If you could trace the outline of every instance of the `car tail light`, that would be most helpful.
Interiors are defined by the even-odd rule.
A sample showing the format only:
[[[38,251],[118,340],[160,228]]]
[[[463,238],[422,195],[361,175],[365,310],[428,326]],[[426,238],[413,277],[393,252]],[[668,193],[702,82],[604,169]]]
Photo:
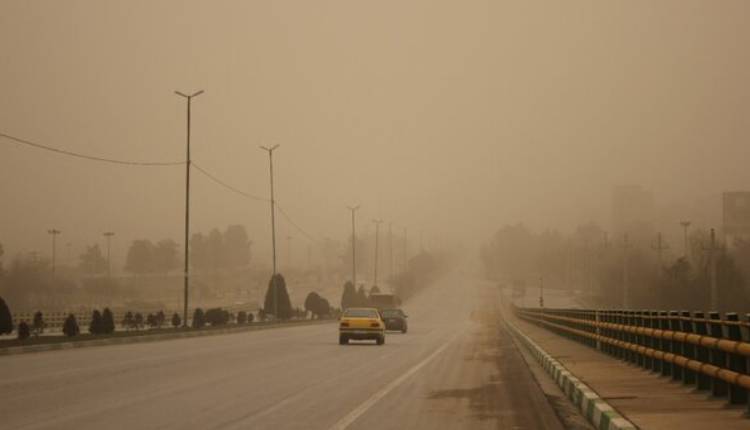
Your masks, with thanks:
[[[377,322],[371,322],[370,327],[380,327],[380,324]]]
[[[342,327],[349,327],[349,322],[347,321],[342,321],[340,325]]]

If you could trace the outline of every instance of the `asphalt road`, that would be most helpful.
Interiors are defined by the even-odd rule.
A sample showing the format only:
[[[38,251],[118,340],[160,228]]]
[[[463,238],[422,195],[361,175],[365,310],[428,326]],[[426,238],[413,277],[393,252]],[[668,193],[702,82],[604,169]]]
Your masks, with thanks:
[[[76,429],[381,429],[452,429],[456,428],[555,429],[564,428],[511,340],[497,322],[495,291],[450,277],[404,305],[410,324],[409,334],[389,333],[383,346],[366,343],[338,346],[336,324],[287,328],[189,339],[0,357],[0,428],[7,430],[55,428]]]

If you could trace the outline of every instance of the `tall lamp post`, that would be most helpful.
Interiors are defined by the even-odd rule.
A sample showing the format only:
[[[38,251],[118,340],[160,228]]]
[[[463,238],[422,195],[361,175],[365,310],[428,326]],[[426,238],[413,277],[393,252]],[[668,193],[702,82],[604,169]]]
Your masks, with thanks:
[[[53,278],[55,277],[56,267],[56,236],[62,233],[58,230],[53,228],[48,230],[48,235],[49,233],[52,237],[52,272]]]
[[[691,222],[686,220],[685,220],[680,222],[680,224],[683,228],[684,234],[684,257],[687,261],[688,258],[689,251],[688,230],[689,226],[690,228]]]
[[[379,243],[379,232],[380,224],[384,221],[380,219],[376,219],[372,221],[376,225],[375,238],[375,245],[374,268],[374,276],[373,285],[377,287],[378,281],[378,265]]]
[[[191,160],[191,151],[190,147],[191,139],[191,103],[193,98],[200,95],[205,91],[201,90],[188,95],[179,91],[174,93],[186,99],[187,110],[186,155],[186,182],[185,205],[184,264],[184,291],[183,314],[183,326],[187,328],[188,314],[188,301],[189,279],[189,255],[190,199],[190,182]]]
[[[111,277],[111,238],[116,234],[113,232],[104,232],[102,235],[106,237],[107,243],[107,269],[108,277],[112,278]]]
[[[356,279],[356,240],[355,217],[355,212],[361,207],[358,205],[354,206],[350,206],[346,207],[351,211],[352,241],[352,282],[356,290],[356,286],[357,288]]]
[[[270,147],[260,146],[261,149],[268,152],[269,157],[270,175],[270,196],[271,216],[272,238],[272,256],[273,270],[272,281],[274,309],[274,318],[279,319],[278,310],[278,294],[276,282],[277,273],[276,250],[275,221],[275,209],[274,186],[273,163],[273,151],[277,149],[280,145],[277,144]]]

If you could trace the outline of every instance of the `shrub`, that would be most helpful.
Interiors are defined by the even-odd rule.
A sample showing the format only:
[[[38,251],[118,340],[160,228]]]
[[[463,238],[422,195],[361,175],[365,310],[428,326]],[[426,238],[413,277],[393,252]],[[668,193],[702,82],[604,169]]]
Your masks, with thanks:
[[[127,329],[129,329],[133,328],[134,324],[134,316],[132,312],[128,311],[125,315],[122,321],[121,325]]]
[[[101,330],[102,334],[112,334],[115,330],[115,326],[113,314],[109,308],[104,308],[102,315],[102,323]]]
[[[357,306],[357,292],[355,287],[352,282],[345,282],[344,289],[341,300],[341,308],[345,310],[350,307],[354,307]]]
[[[249,323],[253,323],[255,318],[254,314],[251,311],[247,316],[247,322]]]
[[[137,330],[139,330],[143,328],[144,323],[144,319],[142,314],[140,313],[136,313],[133,318],[133,327]]]
[[[94,310],[92,314],[92,318],[89,327],[89,333],[93,335],[99,335],[103,333],[103,323],[102,316],[99,310]]]
[[[225,325],[229,322],[230,316],[229,312],[220,308],[213,308],[209,309],[205,312],[204,321],[209,324],[213,326]]]
[[[78,324],[74,314],[69,314],[64,323],[63,328],[63,332],[66,336],[71,337],[77,336],[80,332]]]
[[[3,298],[0,297],[0,335],[5,334],[10,334],[13,330],[12,318],[10,310]]]
[[[239,311],[237,315],[237,324],[246,324],[247,322],[247,313],[244,311]]]
[[[156,328],[157,324],[157,321],[155,315],[151,313],[149,313],[146,318],[146,324],[151,328]]]
[[[356,306],[362,307],[366,307],[369,306],[370,301],[365,290],[364,286],[359,286],[361,287],[357,290],[356,297]]]
[[[265,296],[264,307],[265,312],[270,313],[277,311],[279,315],[273,315],[277,319],[288,319],[292,316],[293,312],[284,277],[280,274],[277,274],[269,280],[268,288]],[[277,302],[273,303],[275,299]]]
[[[24,340],[29,338],[30,336],[30,328],[28,324],[24,321],[21,321],[18,327],[18,340]]]
[[[181,324],[182,323],[181,318],[178,313],[174,313],[171,320],[171,323],[173,327],[178,328]]]
[[[161,310],[155,315],[156,323],[157,327],[160,328],[162,327],[165,322],[166,317],[163,311]]]
[[[324,316],[328,316],[331,311],[329,302],[315,292],[311,292],[308,296],[305,301],[305,309],[311,313],[313,318],[317,317],[320,318]]]
[[[46,325],[43,319],[43,315],[41,311],[37,311],[34,315],[32,325],[34,335],[37,336],[40,334],[42,334]]]
[[[193,315],[192,323],[192,327],[198,329],[203,328],[205,325],[205,319],[203,310],[200,308],[196,308]]]

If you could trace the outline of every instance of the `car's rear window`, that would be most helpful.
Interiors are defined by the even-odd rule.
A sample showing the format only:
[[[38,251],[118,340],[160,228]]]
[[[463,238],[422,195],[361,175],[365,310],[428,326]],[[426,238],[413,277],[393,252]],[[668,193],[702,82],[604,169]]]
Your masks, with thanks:
[[[364,309],[349,309],[344,312],[344,317],[357,318],[378,318],[379,316],[378,312],[374,310]]]
[[[402,311],[397,309],[393,309],[391,310],[386,310],[382,311],[383,318],[384,317],[401,317],[402,315]]]

